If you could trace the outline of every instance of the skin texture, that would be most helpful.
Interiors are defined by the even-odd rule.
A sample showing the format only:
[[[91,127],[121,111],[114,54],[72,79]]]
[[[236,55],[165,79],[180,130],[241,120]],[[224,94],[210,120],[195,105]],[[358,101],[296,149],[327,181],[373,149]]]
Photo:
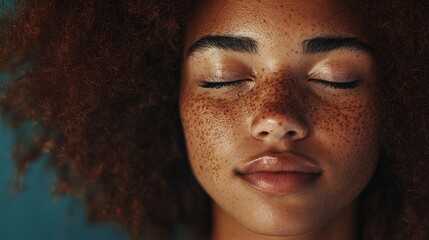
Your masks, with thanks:
[[[12,78],[0,87],[0,113],[11,126],[17,128],[17,142],[13,148],[13,158],[20,175],[42,155],[47,156],[49,164],[57,174],[54,189],[55,196],[76,196],[84,202],[89,222],[116,222],[135,239],[207,239],[211,236],[248,239],[231,214],[214,205],[214,227],[211,226],[211,205],[209,197],[195,179],[188,162],[178,107],[182,56],[193,40],[188,40],[184,50],[184,32],[188,26],[187,38],[191,38],[192,29],[188,22],[194,2],[202,1],[148,0],[94,1],[27,0],[15,2],[16,6],[4,15],[0,23],[0,71]],[[413,0],[349,0],[363,20],[365,34],[360,34],[359,26],[350,31],[372,46],[377,71],[381,74],[376,83],[382,148],[377,168],[370,182],[359,196],[358,225],[357,229],[360,239],[418,240],[429,239],[429,147],[429,106],[427,57],[429,53],[427,16],[429,11],[429,1]],[[351,204],[352,211],[342,210],[348,214],[335,215],[335,221],[329,221],[331,228],[324,226],[324,237],[331,238],[326,233],[331,229],[354,229],[356,205]],[[332,14],[332,25],[348,27],[356,16],[337,5],[331,6],[324,7],[344,14]],[[326,156],[313,156],[316,147],[321,151],[323,146],[307,145],[294,143],[296,152],[307,151],[326,173]],[[320,19],[325,12],[321,9],[313,13],[307,12],[305,19],[313,20],[318,27],[329,27],[327,33],[337,31]],[[265,21],[276,15],[274,9],[268,13],[261,7],[252,11],[252,17],[265,12]],[[330,127],[345,117],[336,115],[322,126]],[[28,121],[37,124],[32,134],[23,134],[28,128]],[[249,155],[260,151],[260,145],[249,146]],[[255,3],[247,0],[245,6],[256,8]],[[292,2],[282,1],[281,5],[290,7]],[[341,59],[341,64],[354,59],[348,56],[346,60]],[[309,11],[308,2],[302,1],[302,5]],[[310,25],[304,32],[316,31]],[[220,17],[212,13],[210,21]],[[367,125],[361,133],[369,134]],[[243,27],[231,24],[229,29]],[[321,235],[314,234],[312,238],[321,239]],[[213,151],[214,146],[200,151]],[[223,113],[215,117],[226,119]],[[346,151],[341,141],[341,151]],[[327,2],[313,1],[320,5]],[[183,234],[177,235],[178,227]],[[336,237],[341,240],[349,237]]]
[[[351,239],[355,237],[357,198],[370,179],[376,167],[379,151],[378,115],[373,87],[377,79],[371,54],[351,49],[341,49],[315,54],[304,54],[303,41],[323,36],[354,37],[365,40],[355,14],[337,1],[236,1],[223,0],[206,2],[195,8],[194,13],[186,31],[180,97],[180,111],[190,163],[196,178],[214,201],[214,239],[261,239],[265,236],[301,237],[298,239]],[[304,185],[296,192],[278,195],[268,194],[250,187],[237,175],[237,170],[257,156],[280,155],[285,153],[295,154],[315,164],[322,171],[316,180]],[[210,47],[188,54],[189,47],[199,39],[208,35],[228,35],[249,37],[257,41],[257,52],[245,53]],[[313,79],[337,82],[359,79],[359,86],[348,89],[338,89]],[[205,81],[232,81],[246,79],[236,84],[212,88],[201,87]]]

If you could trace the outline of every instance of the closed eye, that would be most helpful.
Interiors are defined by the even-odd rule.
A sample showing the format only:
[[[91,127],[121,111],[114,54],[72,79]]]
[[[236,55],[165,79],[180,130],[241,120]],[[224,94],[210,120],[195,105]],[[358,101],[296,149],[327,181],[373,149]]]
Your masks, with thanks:
[[[247,79],[239,79],[241,80],[227,81],[222,81],[216,82],[208,81],[204,81],[200,83],[200,87],[205,88],[219,89],[221,88],[237,86],[243,83],[243,82],[250,81]]]
[[[322,85],[328,87],[335,89],[352,89],[358,87],[360,83],[360,80],[356,80],[344,82],[336,82],[319,79],[309,79],[312,81]]]

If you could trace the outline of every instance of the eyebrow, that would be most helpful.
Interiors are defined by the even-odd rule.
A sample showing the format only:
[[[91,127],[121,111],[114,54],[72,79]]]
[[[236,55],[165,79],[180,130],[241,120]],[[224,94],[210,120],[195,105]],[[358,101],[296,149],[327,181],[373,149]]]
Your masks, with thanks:
[[[257,53],[258,49],[257,41],[249,37],[240,36],[224,35],[207,35],[194,42],[191,46],[188,51],[188,55],[191,55],[196,52],[204,50],[210,48],[216,48],[225,50],[238,52],[245,53],[250,53],[254,54]]]
[[[305,54],[313,54],[327,52],[341,49],[352,50],[361,52],[369,54],[373,54],[374,50],[369,46],[359,39],[351,37],[352,38],[336,37],[318,37],[310,39],[303,41],[303,50]]]

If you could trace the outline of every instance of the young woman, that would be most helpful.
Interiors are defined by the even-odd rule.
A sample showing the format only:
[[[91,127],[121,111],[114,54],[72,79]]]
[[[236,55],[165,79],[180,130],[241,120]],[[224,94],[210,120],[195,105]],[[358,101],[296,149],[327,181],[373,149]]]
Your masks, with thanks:
[[[60,192],[83,196],[88,206],[89,218],[94,221],[111,220],[121,223],[134,238],[147,237],[157,239],[185,238],[240,239],[334,239],[425,239],[429,237],[428,150],[428,123],[429,116],[427,71],[424,60],[428,53],[427,24],[428,3],[395,1],[350,3],[332,0],[314,1],[236,1],[228,0],[189,2],[157,1],[85,2],[45,1],[19,1],[17,10],[1,23],[1,68],[13,72],[27,63],[26,71],[8,85],[2,103],[3,111],[12,123],[30,120],[40,123],[41,129],[27,147],[17,155],[20,170],[44,151],[59,174],[58,187]]]

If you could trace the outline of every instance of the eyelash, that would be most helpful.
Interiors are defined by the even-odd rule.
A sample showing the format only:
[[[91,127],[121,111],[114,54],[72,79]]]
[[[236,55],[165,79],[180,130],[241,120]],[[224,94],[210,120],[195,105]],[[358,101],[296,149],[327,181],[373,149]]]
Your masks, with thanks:
[[[358,87],[360,83],[360,80],[356,80],[348,82],[334,82],[318,79],[309,79],[319,84],[324,85],[324,86],[336,89],[352,89]],[[209,82],[205,81],[200,84],[200,87],[204,88],[217,89],[228,87],[236,86],[247,80],[234,80],[236,81],[222,82]]]
[[[204,88],[219,89],[225,87],[230,87],[240,85],[242,82],[247,81],[249,81],[244,79],[242,80],[238,80],[223,82],[213,82],[205,81],[200,84],[200,87]]]
[[[360,80],[355,80],[347,82],[336,82],[328,81],[320,79],[309,79],[319,84],[324,85],[324,86],[336,89],[352,89],[358,87],[360,83]]]

